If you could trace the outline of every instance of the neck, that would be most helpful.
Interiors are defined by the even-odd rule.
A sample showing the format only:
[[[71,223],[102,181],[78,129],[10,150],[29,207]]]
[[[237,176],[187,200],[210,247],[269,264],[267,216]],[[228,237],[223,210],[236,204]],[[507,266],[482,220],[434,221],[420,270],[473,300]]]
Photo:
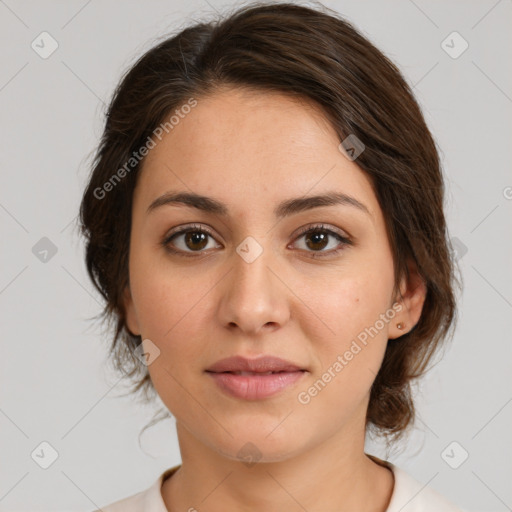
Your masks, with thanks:
[[[364,436],[356,442],[344,443],[342,434],[338,433],[320,445],[283,460],[275,462],[259,462],[251,466],[221,455],[202,444],[185,428],[177,421],[177,430],[182,460],[182,464],[172,477],[163,482],[161,493],[168,511],[208,508],[208,512],[218,512],[228,510],[276,512],[296,507],[312,512],[324,510],[385,512],[393,491],[393,476],[391,470],[376,463],[364,453]]]

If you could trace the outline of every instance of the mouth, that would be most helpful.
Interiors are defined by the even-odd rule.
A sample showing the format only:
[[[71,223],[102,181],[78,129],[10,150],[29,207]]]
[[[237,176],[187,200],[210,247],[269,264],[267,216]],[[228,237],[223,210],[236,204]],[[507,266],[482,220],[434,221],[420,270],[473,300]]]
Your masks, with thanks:
[[[232,398],[247,400],[260,400],[269,398],[295,386],[299,380],[303,379],[308,370],[296,364],[281,358],[269,355],[264,355],[252,360],[239,355],[235,355],[218,361],[204,371],[210,376],[220,391]]]
[[[273,371],[259,372],[238,370],[238,371],[206,372],[222,393],[230,397],[246,401],[252,401],[268,399],[275,396],[280,395],[296,386],[299,381],[304,378],[307,370],[299,370],[289,371]]]
[[[261,356],[255,359],[250,359],[240,355],[236,355],[218,361],[205,370],[208,372],[240,374],[241,371],[251,375],[257,374],[259,375],[286,372],[294,372],[306,370],[299,365],[281,358],[269,355]]]
[[[302,370],[286,371],[288,370],[272,371],[261,372],[251,371],[231,371],[215,372],[207,370],[208,373],[228,374],[244,376],[265,376],[277,374],[282,374],[300,372],[304,372],[307,370]]]

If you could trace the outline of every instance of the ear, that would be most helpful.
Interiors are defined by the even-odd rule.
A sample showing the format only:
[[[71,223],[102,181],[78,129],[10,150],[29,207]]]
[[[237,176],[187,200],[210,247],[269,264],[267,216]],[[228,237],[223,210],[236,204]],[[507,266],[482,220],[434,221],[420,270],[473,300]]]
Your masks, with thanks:
[[[400,288],[401,296],[395,297],[395,300],[401,307],[400,311],[396,314],[390,326],[388,334],[389,339],[396,339],[410,331],[417,323],[420,319],[427,291],[426,285],[424,280],[419,273],[416,264],[409,260],[408,265],[409,276],[403,276],[400,283]],[[399,324],[403,324],[401,330],[396,326]]]
[[[126,326],[130,333],[137,336],[141,336],[141,331],[139,325],[131,292],[129,285],[126,286],[123,292],[123,302],[125,311],[126,319],[125,318]]]

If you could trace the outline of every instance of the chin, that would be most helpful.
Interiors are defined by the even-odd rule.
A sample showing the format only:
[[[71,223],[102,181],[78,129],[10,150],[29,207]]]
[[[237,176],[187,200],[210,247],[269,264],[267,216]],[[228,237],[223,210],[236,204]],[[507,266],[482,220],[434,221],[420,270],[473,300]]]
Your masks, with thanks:
[[[211,448],[221,455],[231,460],[242,462],[248,467],[252,467],[255,463],[272,463],[285,461],[292,458],[305,449],[305,444],[292,438],[289,432],[283,431],[283,435],[274,437],[275,432],[268,436],[271,429],[259,430],[253,433],[250,429],[244,430],[240,429],[239,432],[244,432],[244,435],[238,435],[228,439],[224,435],[221,443],[217,444],[210,437],[209,442]]]

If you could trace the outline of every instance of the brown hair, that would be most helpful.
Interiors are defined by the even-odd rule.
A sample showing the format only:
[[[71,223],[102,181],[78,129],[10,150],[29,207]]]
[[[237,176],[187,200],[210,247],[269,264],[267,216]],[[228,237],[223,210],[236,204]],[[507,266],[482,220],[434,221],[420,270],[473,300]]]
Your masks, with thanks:
[[[454,327],[456,313],[454,291],[456,280],[443,209],[444,184],[436,145],[410,88],[395,65],[349,23],[332,10],[328,13],[291,3],[259,3],[246,6],[217,21],[196,24],[161,42],[142,56],[125,75],[118,86],[108,109],[105,127],[80,208],[81,233],[86,237],[86,264],[89,275],[106,302],[102,316],[116,324],[110,352],[115,367],[132,380],[134,392],[143,391],[147,399],[156,395],[147,369],[132,353],[142,340],[127,330],[122,300],[123,291],[128,284],[128,257],[133,192],[141,162],[133,157],[177,107],[225,86],[244,88],[265,92],[275,91],[310,99],[320,106],[342,141],[353,134],[366,146],[356,163],[370,178],[383,213],[394,257],[396,292],[401,277],[408,274],[407,262],[413,260],[426,284],[427,292],[420,320],[408,333],[388,343],[383,363],[372,387],[367,416],[367,427],[394,438],[400,436],[415,418],[410,382],[424,373],[436,350]]]

